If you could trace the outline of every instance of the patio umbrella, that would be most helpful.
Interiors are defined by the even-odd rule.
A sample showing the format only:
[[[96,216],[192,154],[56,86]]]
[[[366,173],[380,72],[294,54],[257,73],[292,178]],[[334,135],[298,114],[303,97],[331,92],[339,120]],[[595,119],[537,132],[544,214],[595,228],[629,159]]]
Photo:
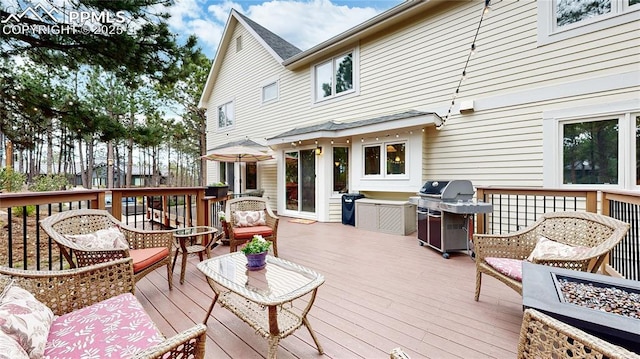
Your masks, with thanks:
[[[223,162],[255,162],[272,159],[272,156],[264,152],[268,149],[249,139],[245,140],[233,142],[213,148],[207,155],[201,157],[206,159]],[[239,193],[241,193],[242,178],[240,175],[240,186]]]

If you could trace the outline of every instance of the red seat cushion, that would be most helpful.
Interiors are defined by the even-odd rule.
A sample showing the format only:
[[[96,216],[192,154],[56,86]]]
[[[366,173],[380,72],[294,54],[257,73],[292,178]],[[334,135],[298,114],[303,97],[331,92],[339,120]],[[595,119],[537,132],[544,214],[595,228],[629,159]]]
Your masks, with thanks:
[[[166,258],[170,255],[168,248],[164,247],[159,247],[155,248],[135,249],[128,251],[133,261],[133,268],[135,274],[162,260]]]
[[[53,322],[50,329],[44,353],[44,358],[52,359],[59,358],[129,358],[139,352],[163,341],[163,337],[134,295],[130,293],[125,293],[57,317]]]
[[[484,259],[488,264],[499,272],[511,278],[520,282],[522,281],[522,260],[504,258],[488,257]]]
[[[272,235],[274,231],[270,227],[266,226],[255,226],[251,227],[237,227],[233,229],[234,237],[236,239],[251,239],[255,235],[261,235],[264,237],[268,237]]]

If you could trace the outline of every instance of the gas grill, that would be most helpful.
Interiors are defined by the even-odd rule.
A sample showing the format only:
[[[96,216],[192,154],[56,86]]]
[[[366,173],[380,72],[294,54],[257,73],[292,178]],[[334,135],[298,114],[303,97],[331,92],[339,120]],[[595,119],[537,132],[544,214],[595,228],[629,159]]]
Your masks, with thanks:
[[[488,213],[492,211],[492,204],[473,200],[474,190],[471,182],[467,180],[453,180],[451,181],[427,181],[420,190],[417,209],[418,225],[418,239],[421,246],[425,244],[440,251],[444,258],[449,258],[449,251],[469,251],[469,239],[473,232],[474,213]]]

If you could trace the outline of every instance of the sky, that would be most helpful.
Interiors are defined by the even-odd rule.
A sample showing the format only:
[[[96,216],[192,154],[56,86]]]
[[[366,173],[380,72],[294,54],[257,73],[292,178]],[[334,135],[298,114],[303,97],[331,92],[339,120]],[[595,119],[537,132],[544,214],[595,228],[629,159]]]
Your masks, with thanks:
[[[235,9],[299,48],[305,50],[375,16],[401,3],[401,0],[272,0],[268,1],[258,0],[241,1],[223,0],[176,0],[174,5],[167,10],[172,15],[168,22],[171,30],[182,38],[195,34],[203,51],[210,59],[214,57],[231,9]]]

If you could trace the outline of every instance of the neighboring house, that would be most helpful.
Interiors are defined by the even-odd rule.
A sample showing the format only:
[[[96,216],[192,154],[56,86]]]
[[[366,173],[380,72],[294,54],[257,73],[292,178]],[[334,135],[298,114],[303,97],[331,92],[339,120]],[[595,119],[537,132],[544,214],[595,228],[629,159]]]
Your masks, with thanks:
[[[149,187],[156,186],[158,185],[153,183],[153,176],[149,173],[150,169],[138,166],[132,166],[132,187]],[[95,164],[92,174],[92,186],[98,188],[107,188],[107,163]],[[114,187],[118,188],[123,187],[126,179],[126,165],[124,169],[119,169],[114,166]],[[82,178],[81,173],[76,173],[75,178],[75,185],[82,185]],[[166,184],[167,180],[167,176],[160,173],[157,174],[161,184]]]
[[[600,6],[568,10],[569,0],[522,1],[497,1],[484,17],[475,44],[478,53],[471,57],[450,117],[442,127],[459,83],[484,6],[484,1],[408,1],[304,52],[234,10],[229,18],[199,105],[207,110],[208,148],[247,138],[271,148],[276,159],[257,163],[257,182],[280,215],[340,222],[341,192],[360,192],[371,198],[406,199],[416,193],[425,180],[470,179],[475,185],[565,187],[638,189],[638,130],[640,118],[640,0],[582,1]],[[221,165],[208,166],[208,182],[219,180]],[[244,163],[231,166],[237,178],[245,175]]]

